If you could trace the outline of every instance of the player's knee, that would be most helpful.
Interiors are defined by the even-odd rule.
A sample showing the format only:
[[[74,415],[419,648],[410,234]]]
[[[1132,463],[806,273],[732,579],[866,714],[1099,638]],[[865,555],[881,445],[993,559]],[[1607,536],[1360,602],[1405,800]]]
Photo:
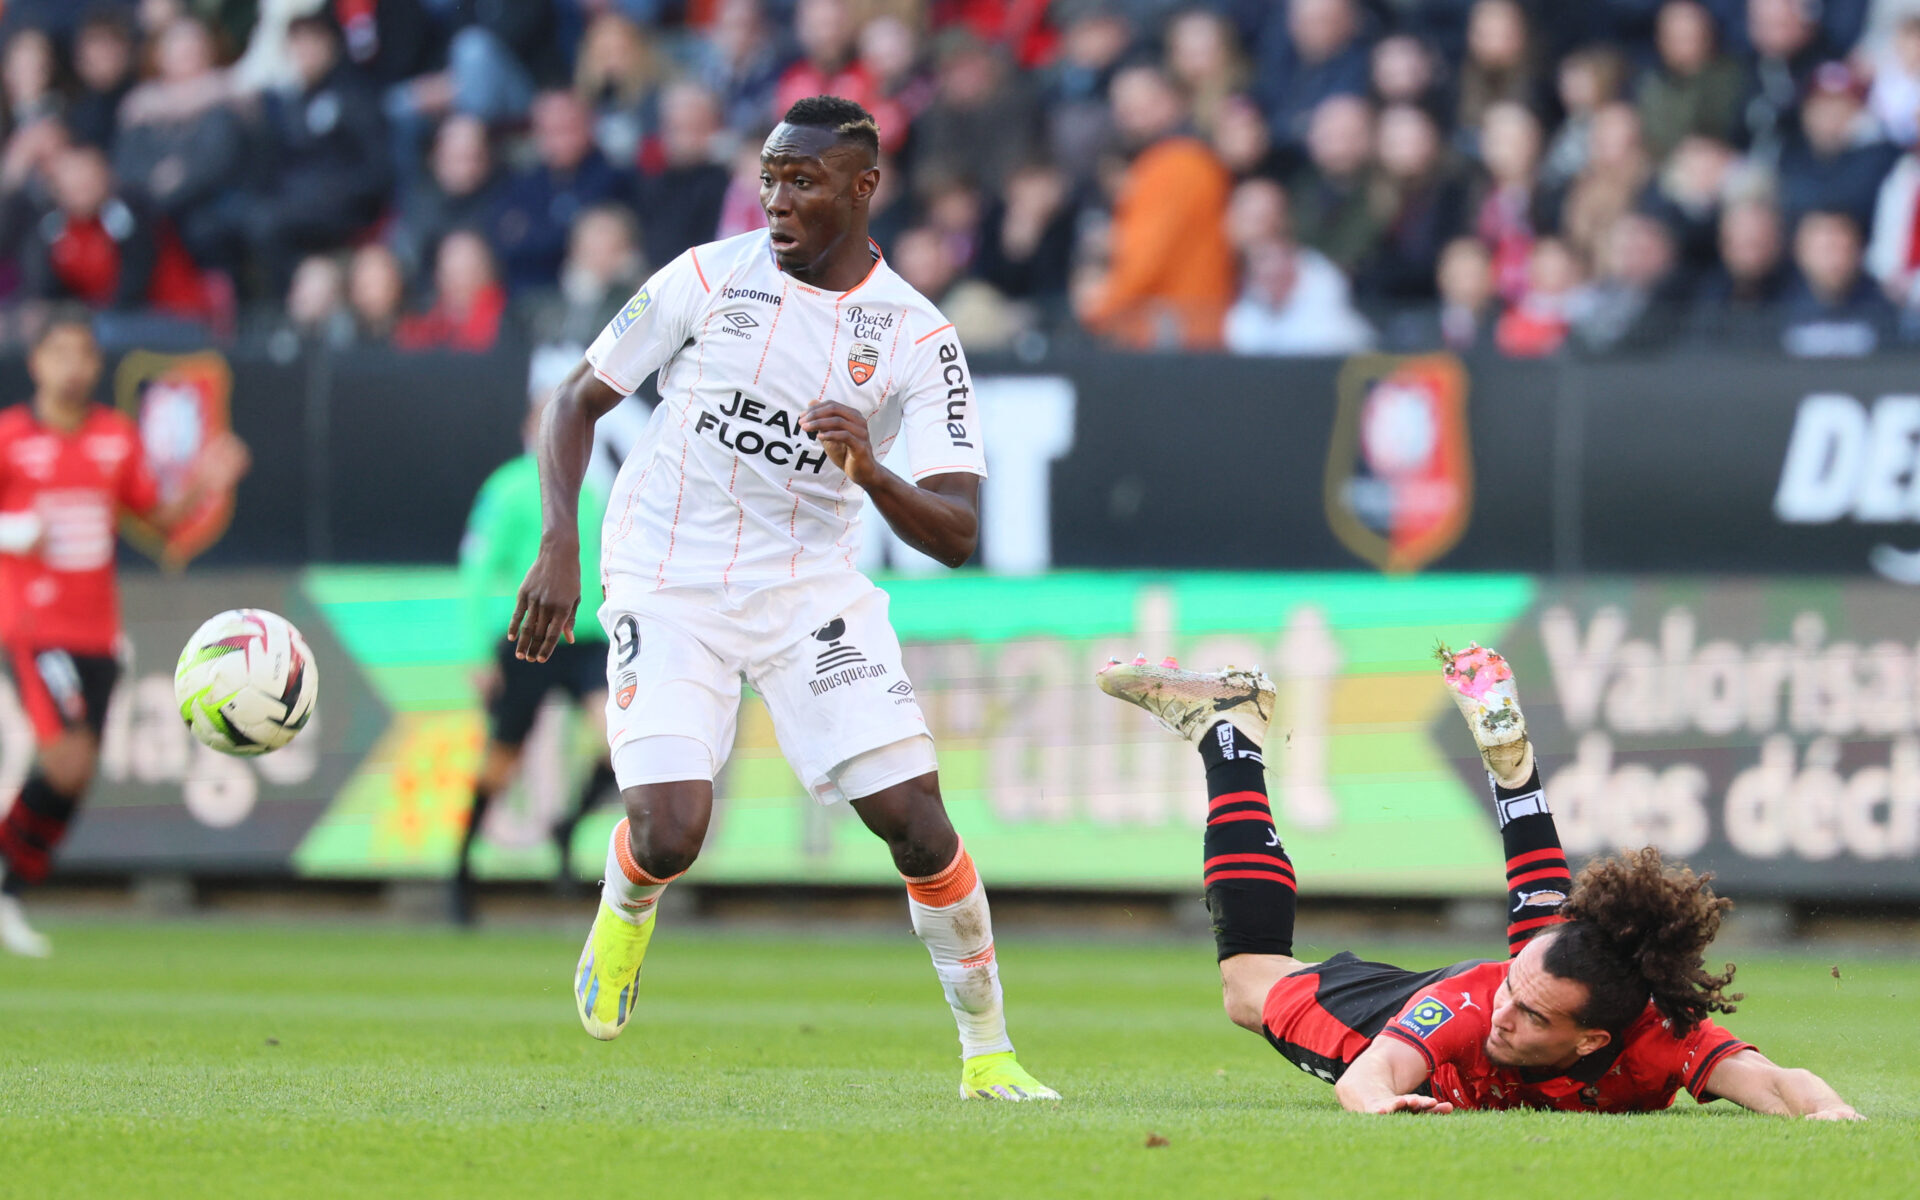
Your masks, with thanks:
[[[915,877],[936,874],[952,863],[960,848],[959,838],[946,813],[934,777],[930,775],[905,782],[890,790],[885,807],[886,819],[874,824],[874,831],[885,840],[897,868],[904,876]]]
[[[630,847],[636,863],[648,874],[662,879],[682,873],[692,865],[703,846],[711,803],[710,792],[702,803],[699,796],[663,793],[658,785],[627,788],[622,795],[628,818]]]
[[[62,736],[42,749],[40,767],[49,785],[64,795],[77,797],[87,789],[94,775],[98,748],[96,740],[88,733],[70,733]]]
[[[1266,1000],[1276,978],[1285,973],[1247,956],[1235,956],[1222,961],[1221,970],[1224,1009],[1230,1020],[1240,1027],[1257,1032],[1265,1030],[1265,1010]]]
[[[1247,994],[1244,989],[1236,988],[1231,980],[1223,980],[1223,1006],[1227,1016],[1234,1024],[1244,1029],[1257,1032],[1264,1028],[1263,1006],[1259,1001]]]

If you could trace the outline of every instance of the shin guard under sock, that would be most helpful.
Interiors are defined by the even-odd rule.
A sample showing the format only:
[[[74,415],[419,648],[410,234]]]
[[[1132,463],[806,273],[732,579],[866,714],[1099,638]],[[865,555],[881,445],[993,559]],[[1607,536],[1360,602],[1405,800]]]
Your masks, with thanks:
[[[1514,788],[1503,787],[1490,775],[1505,856],[1508,893],[1507,928],[1510,954],[1517,955],[1526,942],[1543,929],[1564,921],[1558,912],[1573,888],[1570,870],[1541,786],[1537,764],[1524,784]]]
[[[602,889],[602,900],[610,910],[631,924],[642,925],[654,913],[659,896],[677,875],[659,878],[650,875],[637,862],[630,843],[628,820],[623,818],[612,831]]]
[[[1205,765],[1210,805],[1204,839],[1203,882],[1220,960],[1241,954],[1291,955],[1297,903],[1295,873],[1277,834],[1266,791],[1262,750],[1230,722],[1221,721],[1199,740],[1199,749]]]
[[[16,894],[22,886],[40,883],[50,871],[53,854],[66,834],[78,805],[78,799],[57,791],[38,770],[27,779],[14,803],[0,819],[0,855],[6,863],[5,887],[8,894]]]
[[[929,877],[905,877],[913,928],[928,950],[956,1022],[964,1058],[1013,1050],[1006,1029],[1002,988],[998,975],[989,904],[970,856],[962,844],[950,866]]]

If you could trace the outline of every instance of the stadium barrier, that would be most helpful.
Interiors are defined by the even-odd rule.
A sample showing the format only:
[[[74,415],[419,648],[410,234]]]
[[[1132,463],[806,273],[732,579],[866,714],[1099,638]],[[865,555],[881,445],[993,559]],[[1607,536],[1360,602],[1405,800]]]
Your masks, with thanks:
[[[1194,886],[1205,793],[1193,751],[1092,687],[1092,672],[1111,655],[1178,653],[1188,663],[1257,662],[1277,672],[1281,692],[1267,768],[1288,847],[1314,892],[1417,897],[1484,894],[1501,872],[1484,775],[1436,675],[1435,643],[1483,639],[1513,657],[1568,849],[1576,856],[1651,841],[1719,875],[1741,897],[1920,901],[1920,656],[1911,591],[1866,579],[1556,578],[1517,574],[1359,574],[1056,572],[1027,576],[887,577],[910,675],[941,745],[943,786],[957,825],[1000,885],[1185,890]],[[157,576],[128,590],[134,660],[111,713],[100,780],[62,860],[66,871],[362,878],[439,876],[451,862],[483,731],[460,635],[455,580],[448,569],[356,567]],[[172,703],[171,670],[179,645],[206,614],[238,603],[277,608],[304,629],[322,684],[316,720],[290,748],[255,760],[226,759],[191,742]],[[708,883],[892,883],[887,858],[848,810],[812,804],[778,754],[764,706],[749,696],[697,878]],[[477,865],[482,877],[532,878],[555,869],[545,832],[593,749],[559,706],[545,712],[530,744],[527,780],[493,810]],[[0,684],[0,794],[10,794],[26,770],[32,738],[11,689]],[[585,877],[598,872],[613,811],[604,810],[579,830],[573,865]]]
[[[1649,361],[1462,362],[1445,355],[1319,361],[1081,354],[1028,363],[983,359],[974,365],[995,474],[987,487],[983,558],[990,570],[1016,574],[1056,567],[1183,569],[1867,574],[1920,582],[1920,405],[1908,360],[1818,361],[1694,354]],[[143,415],[151,438],[193,439],[180,400],[199,399],[207,422],[227,420],[253,445],[258,466],[240,490],[240,519],[204,560],[226,566],[449,561],[479,482],[518,447],[527,355],[409,355],[377,350],[310,354],[292,361],[227,355],[230,396],[193,397],[216,373],[168,370],[169,357],[135,352],[115,360],[107,387],[114,401]],[[605,420],[598,468],[610,472],[645,423],[646,402],[635,398]],[[930,565],[878,537],[869,560],[919,572]],[[24,366],[0,359],[0,398],[26,396]],[[1218,512],[1217,528],[1196,528],[1195,512]]]

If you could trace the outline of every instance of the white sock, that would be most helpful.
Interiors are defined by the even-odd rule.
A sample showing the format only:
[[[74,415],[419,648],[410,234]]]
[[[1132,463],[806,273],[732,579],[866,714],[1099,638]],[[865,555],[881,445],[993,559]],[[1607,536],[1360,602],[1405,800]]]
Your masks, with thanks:
[[[907,879],[912,927],[928,949],[958,1028],[963,1058],[1014,1049],[1007,1035],[987,896],[963,845],[952,864],[934,876]]]
[[[636,926],[644,923],[654,912],[658,897],[676,875],[661,880],[651,876],[639,867],[631,852],[628,821],[623,818],[612,831],[603,881],[602,900],[612,912]]]

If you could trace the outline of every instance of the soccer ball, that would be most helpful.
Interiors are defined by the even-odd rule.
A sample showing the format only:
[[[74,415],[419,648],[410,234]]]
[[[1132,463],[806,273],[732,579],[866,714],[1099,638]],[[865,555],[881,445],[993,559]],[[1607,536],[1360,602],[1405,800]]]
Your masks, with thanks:
[[[282,616],[260,609],[238,609],[221,613],[205,622],[189,639],[178,660],[175,676],[176,699],[189,730],[201,743],[226,754],[245,756],[262,754],[288,744],[311,718],[317,698],[318,679],[310,651],[298,630]]]

